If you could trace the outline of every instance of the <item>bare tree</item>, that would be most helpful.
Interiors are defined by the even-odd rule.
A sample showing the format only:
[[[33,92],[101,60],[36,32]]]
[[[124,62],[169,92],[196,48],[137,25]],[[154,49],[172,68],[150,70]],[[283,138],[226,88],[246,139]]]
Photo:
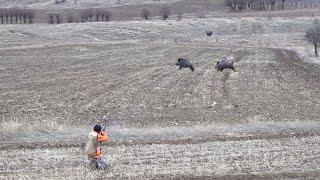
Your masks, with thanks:
[[[0,9],[0,14],[1,24],[4,24],[4,9]]]
[[[86,11],[81,11],[80,13],[79,11],[79,16],[81,20],[82,23],[84,23],[86,19],[87,15]]]
[[[305,36],[307,41],[312,44],[314,45],[315,53],[316,57],[318,57],[318,49],[320,41],[320,24],[318,20],[315,20],[312,26],[308,30],[307,28],[306,34]]]
[[[183,15],[184,14],[180,11],[178,11],[177,14],[177,20],[180,21],[182,19]]]
[[[249,7],[252,8],[253,4],[254,4],[253,0],[225,0],[225,2],[226,6],[230,7],[232,11],[236,11],[243,10]],[[254,1],[258,1],[260,0],[256,0]],[[257,2],[254,3],[257,4]]]
[[[79,13],[80,19],[81,17],[81,22],[83,23],[89,21],[89,16],[91,16],[91,13],[89,9],[85,9],[83,10]]]
[[[10,23],[13,24],[14,12],[15,11],[11,8],[8,9],[8,14],[10,18]]]
[[[73,23],[75,19],[74,16],[74,12],[73,11],[69,11],[66,15],[66,19],[67,23]]]
[[[148,20],[148,18],[151,14],[151,11],[149,9],[145,8],[144,7],[141,11],[141,17],[145,19],[146,20]]]
[[[17,25],[18,22],[18,18],[19,10],[18,8],[12,8],[11,10],[11,14],[14,19],[14,21]]]
[[[93,9],[86,9],[82,10],[79,14],[82,23],[92,21],[93,17],[95,13]]]
[[[281,0],[281,9],[284,9],[284,5],[286,0]]]
[[[275,9],[277,4],[279,4],[281,9],[284,9],[284,2],[285,4],[286,0],[225,0],[225,2],[226,6],[230,7],[231,11],[239,11],[247,9],[264,10],[270,9],[273,10]]]
[[[32,24],[33,22],[34,16],[35,18],[35,14],[34,10],[30,9],[26,11],[26,14],[29,20],[29,24]]]
[[[100,9],[96,9],[95,11],[96,21],[99,21],[99,18],[102,14],[102,10]]]
[[[56,19],[56,23],[58,24],[63,23],[63,19],[61,15],[59,13],[55,13],[54,15]]]
[[[48,20],[49,24],[53,24],[54,22],[54,14],[53,13],[49,13],[48,16],[49,19]]]
[[[170,14],[170,9],[167,7],[162,7],[160,13],[161,15],[163,20],[167,20]]]
[[[4,9],[4,14],[6,21],[7,25],[9,22],[9,10],[8,9]]]
[[[205,12],[203,11],[201,11],[197,13],[197,17],[201,19],[204,19],[205,17]]]
[[[27,22],[27,16],[28,18],[27,10],[24,10],[22,14],[23,22],[25,25]]]
[[[102,13],[102,20],[105,18],[106,21],[110,21],[110,19],[112,15],[112,13],[111,12],[107,10],[103,10]]]
[[[19,23],[22,24],[23,22],[22,20],[23,18],[24,9],[19,9],[19,15],[18,13]]]
[[[278,0],[268,0],[268,4],[270,4],[270,8],[271,10],[275,10],[276,2]]]
[[[23,9],[17,9],[16,19],[16,23],[18,23],[22,24],[22,17]]]
[[[85,10],[87,11],[87,18],[86,16],[87,21],[91,21],[92,22],[93,21],[94,11],[93,9],[89,9]]]

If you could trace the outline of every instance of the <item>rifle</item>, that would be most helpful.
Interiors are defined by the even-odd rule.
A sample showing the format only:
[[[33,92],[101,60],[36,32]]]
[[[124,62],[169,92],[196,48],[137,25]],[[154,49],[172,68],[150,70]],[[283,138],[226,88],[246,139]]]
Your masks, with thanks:
[[[108,126],[104,125],[102,127],[102,131],[105,132],[106,131],[106,127]]]

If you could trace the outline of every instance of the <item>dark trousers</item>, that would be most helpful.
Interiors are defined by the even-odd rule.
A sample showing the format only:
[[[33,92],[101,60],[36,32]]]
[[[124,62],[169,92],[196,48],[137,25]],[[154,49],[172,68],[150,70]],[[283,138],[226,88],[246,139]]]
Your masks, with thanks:
[[[105,169],[109,166],[105,159],[101,158],[97,159],[94,159],[90,158],[90,164],[89,164],[91,168],[96,169],[101,169],[101,170]]]

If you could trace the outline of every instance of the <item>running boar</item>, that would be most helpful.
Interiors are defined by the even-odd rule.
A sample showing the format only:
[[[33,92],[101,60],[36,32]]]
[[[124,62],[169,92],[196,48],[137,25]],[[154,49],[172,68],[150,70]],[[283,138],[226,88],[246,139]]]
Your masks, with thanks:
[[[177,63],[176,64],[178,67],[179,65],[179,70],[181,70],[181,68],[190,68],[192,72],[193,70],[194,72],[194,67],[193,66],[187,59],[179,58]]]
[[[206,33],[206,34],[209,38],[212,34],[212,31],[211,30],[207,30]]]
[[[235,69],[233,65],[233,64],[232,60],[231,62],[227,62],[229,61],[223,59],[223,60],[218,61],[215,67],[218,71],[223,71],[223,69],[227,69],[228,68],[233,70],[234,72],[235,70]]]

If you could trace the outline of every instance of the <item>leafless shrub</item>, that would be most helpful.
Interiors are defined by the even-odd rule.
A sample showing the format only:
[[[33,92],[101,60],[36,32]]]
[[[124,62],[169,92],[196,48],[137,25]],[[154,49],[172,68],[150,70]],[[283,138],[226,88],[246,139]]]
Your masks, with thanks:
[[[225,4],[233,11],[239,11],[247,9],[262,10],[266,10],[268,9],[275,10],[276,8],[283,9],[285,8],[285,4],[286,0],[225,0]],[[304,3],[307,3],[305,0]],[[310,5],[310,2],[309,3]]]
[[[69,11],[68,13],[67,11],[66,18],[66,22],[69,23],[73,23],[75,21],[74,12],[73,11]]]
[[[87,21],[93,22],[91,21],[93,21],[94,13],[94,9],[88,9],[87,12]]]
[[[9,16],[8,9],[4,8],[2,9],[1,10],[1,15],[0,13],[1,19],[2,24],[7,23],[9,22],[8,18],[9,20]]]
[[[309,29],[307,29],[305,37],[308,42],[314,45],[315,52],[315,56],[318,57],[318,49],[320,42],[320,25],[318,20],[316,19],[313,24]]]
[[[104,10],[101,12],[102,20],[106,19],[104,20],[109,21],[110,21],[110,19],[112,15],[112,13],[111,12],[107,10]]]
[[[54,13],[49,13],[48,16],[49,19],[48,20],[49,24],[53,24],[54,22]]]
[[[167,20],[169,18],[170,14],[170,9],[167,7],[162,7],[160,13],[162,17],[163,20]]]
[[[22,14],[24,10],[25,9],[17,9],[16,12],[16,16],[15,14],[16,19],[16,23],[18,23],[22,24]]]
[[[28,19],[29,19],[29,23],[32,24],[33,22],[34,16],[35,18],[35,14],[34,10],[28,9],[30,10],[26,10],[26,14]]]
[[[27,19],[28,15],[27,14],[27,10],[23,10],[22,16],[23,20],[23,23],[26,24],[27,23]]]
[[[8,9],[6,10],[8,10],[8,14],[10,18],[10,23],[13,24],[14,13],[14,9],[10,8]]]
[[[199,12],[197,15],[198,18],[200,19],[204,19],[205,17],[205,13],[203,12]]]
[[[252,3],[254,2],[247,0],[225,0],[225,2],[226,6],[230,7],[232,11],[237,11],[245,9],[249,7],[252,7],[253,5]]]
[[[9,9],[10,13],[10,23],[13,24],[14,22],[17,23],[18,9],[16,8],[11,8]]]
[[[84,11],[81,11],[78,13],[82,23],[84,23],[86,19],[86,15],[87,17],[86,12],[87,11],[82,10]]]
[[[182,19],[183,15],[184,14],[180,11],[178,11],[177,14],[177,20],[180,21]]]
[[[100,9],[85,9],[81,11],[78,13],[81,20],[81,22],[85,22],[100,21],[109,21],[112,15],[112,13],[106,9],[102,9],[98,8]]]
[[[286,0],[281,0],[281,9],[284,9],[284,5]]]
[[[12,23],[10,24],[17,23],[27,23],[27,19],[29,19],[29,23],[33,23],[33,19],[35,15],[35,13],[33,9],[29,9],[11,8],[4,8],[0,9],[0,16],[1,24],[8,23],[6,24]]]
[[[23,23],[23,17],[24,9],[20,9],[19,12],[18,17],[20,25],[21,24]]]
[[[81,22],[85,22],[92,21],[92,19],[94,15],[94,10],[92,9],[86,9],[80,12],[80,14]]]
[[[49,24],[54,24],[56,22],[58,24],[63,23],[63,19],[60,13],[56,12],[51,12],[49,13],[48,14],[48,20]]]
[[[151,14],[151,11],[149,9],[145,8],[141,10],[141,17],[145,19],[146,20],[148,20],[148,18]]]
[[[276,6],[276,4],[277,0],[268,0],[269,5],[270,3],[270,8],[271,10],[275,10]]]
[[[102,10],[100,9],[95,9],[96,22],[97,21],[99,21],[99,17],[102,16]],[[102,17],[101,19],[103,19]]]
[[[54,15],[56,19],[56,23],[58,24],[63,23],[63,19],[60,13],[55,13]]]
[[[0,14],[1,24],[4,24],[4,15],[5,17],[4,13],[4,9],[0,9]]]
[[[88,13],[88,11],[84,10],[80,12],[79,15],[81,19],[82,24],[83,23],[87,21]]]
[[[7,25],[9,22],[9,14],[10,14],[8,9],[4,9],[4,14],[6,21]]]
[[[23,19],[24,15],[26,12],[26,10],[24,9],[19,9],[18,17],[20,25],[21,24],[25,23],[24,22]]]

